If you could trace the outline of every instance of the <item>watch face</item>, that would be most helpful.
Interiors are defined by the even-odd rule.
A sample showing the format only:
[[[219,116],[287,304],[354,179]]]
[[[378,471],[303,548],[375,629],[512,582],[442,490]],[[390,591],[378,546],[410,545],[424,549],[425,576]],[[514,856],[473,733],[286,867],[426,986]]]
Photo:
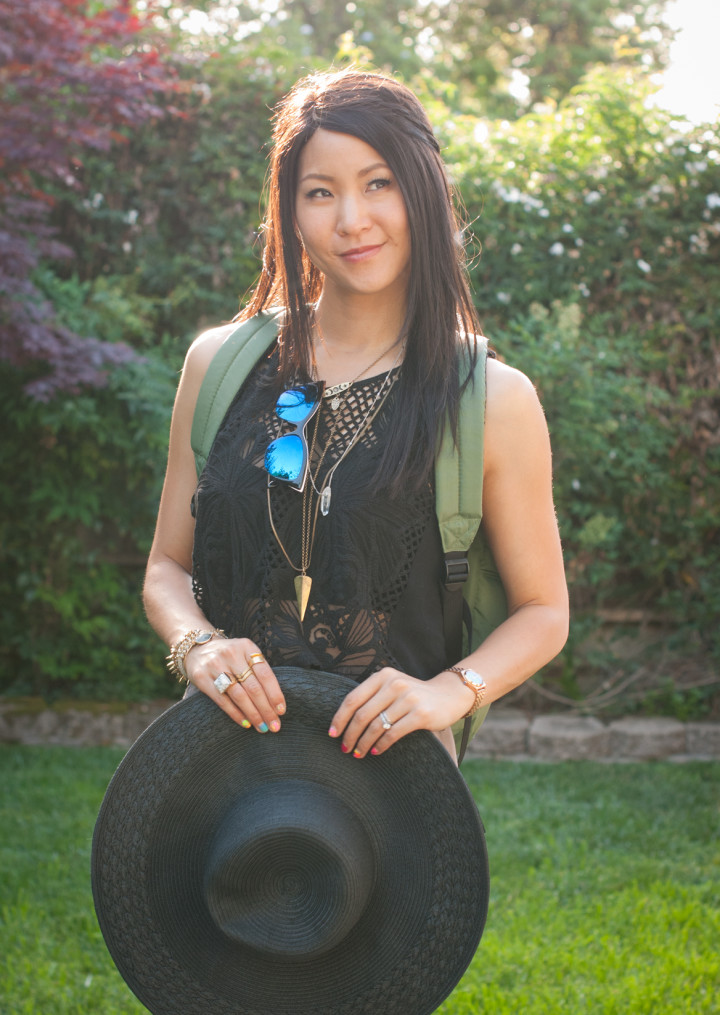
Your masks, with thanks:
[[[467,678],[474,686],[479,688],[485,686],[485,681],[478,673],[471,669],[465,669],[465,674]]]

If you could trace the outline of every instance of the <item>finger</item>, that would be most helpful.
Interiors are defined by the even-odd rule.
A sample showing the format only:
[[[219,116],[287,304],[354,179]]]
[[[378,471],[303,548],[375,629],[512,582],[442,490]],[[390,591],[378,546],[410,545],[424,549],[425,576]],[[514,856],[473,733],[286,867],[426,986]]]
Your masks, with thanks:
[[[217,703],[220,708],[235,722],[244,729],[248,729],[252,728],[252,724],[243,711],[229,695],[228,691],[232,685],[227,686],[221,678],[224,676],[231,680],[230,674],[224,672],[216,678],[211,680],[208,688],[197,688],[203,691]],[[220,689],[226,686],[226,690]]]
[[[341,747],[344,753],[354,753],[362,740],[364,744],[362,754],[366,753],[383,732],[383,725],[386,720],[379,718],[382,712],[387,718],[387,714],[391,709],[393,715],[400,716],[407,711],[407,707],[394,699],[390,688],[384,687],[368,701],[357,708],[342,735]]]
[[[344,734],[359,710],[369,702],[381,687],[381,682],[377,679],[380,674],[374,674],[356,687],[347,695],[334,715],[328,732],[331,737],[343,737],[343,742],[347,742]],[[377,715],[384,705],[390,704],[390,698],[381,704],[371,714],[365,713],[368,722]],[[361,730],[356,730],[356,740]],[[351,746],[355,743],[354,739]]]
[[[275,710],[268,700],[263,687],[258,678],[254,676],[252,669],[249,667],[238,676],[244,678],[240,681],[237,677],[236,681],[227,693],[259,733],[278,732],[281,727],[281,722]]]
[[[356,743],[352,753],[354,758],[361,758],[369,754],[374,756],[382,753],[409,732],[416,728],[410,713],[395,719],[390,719],[391,715],[397,712],[397,706],[392,706],[387,710],[383,710],[374,721],[370,723]]]
[[[286,711],[286,701],[279,683],[271,667],[260,651],[256,649],[247,654],[247,662],[254,675],[262,687],[266,698],[276,716],[283,716]]]

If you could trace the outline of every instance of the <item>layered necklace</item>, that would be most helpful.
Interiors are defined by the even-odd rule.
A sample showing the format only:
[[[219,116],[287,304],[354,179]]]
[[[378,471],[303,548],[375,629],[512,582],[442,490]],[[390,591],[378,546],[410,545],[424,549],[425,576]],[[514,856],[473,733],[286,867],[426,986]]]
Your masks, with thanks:
[[[325,388],[323,398],[335,415],[329,429],[326,441],[313,472],[312,464],[316,448],[322,405],[316,416],[314,428],[308,451],[310,464],[308,478],[303,491],[301,519],[301,557],[299,566],[292,561],[278,534],[273,518],[270,485],[267,490],[269,520],[273,534],[288,564],[297,573],[294,583],[301,623],[304,618],[312,586],[312,579],[308,573],[317,527],[318,515],[328,516],[332,498],[332,481],[336,470],[380,411],[397,378],[395,371],[404,353],[404,340],[398,339],[358,373],[353,379]],[[345,404],[353,385],[371,370],[396,344],[400,344],[394,361],[386,373],[362,418],[351,434],[341,453],[327,471],[322,482],[319,481],[324,462],[337,432],[342,414],[337,411]],[[323,334],[316,322],[318,333],[324,346]],[[317,373],[313,354],[313,374]]]

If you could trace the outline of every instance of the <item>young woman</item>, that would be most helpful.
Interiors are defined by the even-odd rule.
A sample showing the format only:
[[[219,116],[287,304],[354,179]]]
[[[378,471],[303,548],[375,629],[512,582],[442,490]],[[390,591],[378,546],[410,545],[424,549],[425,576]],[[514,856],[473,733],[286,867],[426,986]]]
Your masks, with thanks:
[[[567,594],[552,495],[550,446],[543,413],[531,381],[512,367],[488,358],[481,523],[507,596],[508,616],[466,659],[446,658],[440,588],[442,556],[433,496],[433,465],[444,424],[454,429],[464,386],[459,349],[475,350],[477,327],[458,241],[460,232],[437,142],[421,105],[408,89],[387,76],[350,72],[315,75],[298,83],[279,107],[275,125],[262,275],[241,320],[271,307],[282,308],[279,336],[242,386],[224,420],[198,484],[189,437],[195,404],[207,366],[236,323],[205,332],[190,348],[179,387],[172,423],[167,473],[143,596],[150,623],[171,648],[175,667],[242,727],[265,734],[279,733],[287,705],[273,668],[288,663],[350,675],[358,681],[332,720],[329,735],[356,758],[382,753],[414,729],[433,730],[453,752],[449,728],[477,705],[496,701],[554,657],[565,643],[568,621]]]

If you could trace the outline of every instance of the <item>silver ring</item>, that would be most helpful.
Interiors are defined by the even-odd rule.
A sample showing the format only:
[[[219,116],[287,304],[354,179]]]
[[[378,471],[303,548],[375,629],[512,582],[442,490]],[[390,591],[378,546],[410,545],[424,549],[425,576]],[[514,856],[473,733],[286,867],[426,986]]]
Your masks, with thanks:
[[[235,681],[226,673],[222,672],[213,681],[216,688],[220,694],[224,694]]]
[[[382,723],[383,729],[387,731],[391,729],[393,724],[389,719],[385,711],[381,711],[379,717]]]

